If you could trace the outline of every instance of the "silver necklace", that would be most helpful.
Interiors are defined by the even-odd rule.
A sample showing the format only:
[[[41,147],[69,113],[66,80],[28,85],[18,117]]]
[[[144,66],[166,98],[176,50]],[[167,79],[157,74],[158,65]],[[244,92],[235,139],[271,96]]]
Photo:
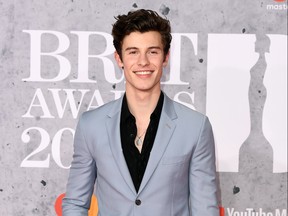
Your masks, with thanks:
[[[141,146],[143,143],[142,137],[146,132],[146,130],[145,130],[142,135],[138,136],[136,136],[136,138],[135,142],[136,146]]]

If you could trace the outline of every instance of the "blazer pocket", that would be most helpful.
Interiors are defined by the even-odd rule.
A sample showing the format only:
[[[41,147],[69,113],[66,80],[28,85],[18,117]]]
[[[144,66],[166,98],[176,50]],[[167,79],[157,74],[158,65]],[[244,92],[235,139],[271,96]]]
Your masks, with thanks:
[[[162,164],[165,165],[179,165],[184,163],[188,161],[189,157],[188,155],[184,155],[180,156],[166,157],[164,157],[162,159]]]

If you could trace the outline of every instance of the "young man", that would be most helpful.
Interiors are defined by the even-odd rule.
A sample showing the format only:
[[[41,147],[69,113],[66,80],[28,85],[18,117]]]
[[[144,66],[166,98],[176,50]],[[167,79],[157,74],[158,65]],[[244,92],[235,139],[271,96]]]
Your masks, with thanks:
[[[168,62],[171,37],[169,21],[161,17],[154,11],[141,9],[127,14],[118,16],[116,22],[113,26],[112,34],[114,38],[115,58],[119,66],[123,69],[126,81],[126,91],[124,96],[95,110],[84,113],[80,118],[75,135],[74,154],[68,182],[66,196],[63,201],[63,216],[70,216],[87,215],[94,186],[96,180],[96,196],[98,200],[98,215],[107,216],[212,216],[219,215],[216,194],[217,190],[216,179],[214,145],[212,130],[209,121],[205,116],[171,100],[161,91],[160,84],[163,69]]]

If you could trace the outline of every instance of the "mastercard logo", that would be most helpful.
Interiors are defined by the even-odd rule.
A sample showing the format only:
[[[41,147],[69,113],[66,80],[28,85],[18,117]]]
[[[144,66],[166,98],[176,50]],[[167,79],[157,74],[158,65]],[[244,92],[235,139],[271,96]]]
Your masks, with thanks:
[[[60,195],[56,198],[55,205],[54,204],[55,211],[57,216],[62,216],[62,201],[65,196],[65,193],[64,193]],[[93,195],[91,201],[90,208],[88,214],[88,216],[93,216],[97,215],[98,211],[98,206],[97,199],[95,195]]]

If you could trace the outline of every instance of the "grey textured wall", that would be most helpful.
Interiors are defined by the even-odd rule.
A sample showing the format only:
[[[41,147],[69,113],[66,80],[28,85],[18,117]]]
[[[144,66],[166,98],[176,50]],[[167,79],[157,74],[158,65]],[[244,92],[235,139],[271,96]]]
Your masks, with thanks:
[[[77,82],[83,73],[85,61],[80,59],[85,43],[85,32],[97,32],[89,39],[89,55],[104,55],[108,63],[113,59],[110,37],[103,33],[110,34],[115,15],[139,8],[147,8],[155,10],[164,15],[170,20],[175,38],[174,56],[166,75],[163,79],[163,89],[171,97],[211,117],[217,139],[218,129],[217,116],[221,115],[215,111],[217,102],[213,103],[211,98],[219,96],[230,120],[234,118],[239,110],[247,110],[246,125],[230,125],[231,130],[235,132],[235,139],[227,146],[232,150],[225,150],[221,135],[217,143],[220,198],[225,215],[239,215],[243,211],[252,216],[252,212],[263,212],[268,215],[287,216],[287,152],[287,121],[285,115],[277,121],[283,123],[277,130],[282,138],[279,143],[273,144],[265,131],[265,107],[271,104],[269,94],[271,88],[264,84],[272,79],[265,79],[271,71],[274,78],[278,78],[280,92],[273,96],[281,105],[270,110],[279,110],[279,114],[287,113],[287,45],[287,1],[279,2],[268,0],[239,1],[233,0],[216,1],[168,0],[158,1],[146,0],[140,1],[60,0],[40,1],[28,0],[8,1],[0,0],[0,99],[1,103],[0,110],[0,215],[56,215],[54,207],[58,197],[64,192],[71,160],[73,133],[79,114],[88,109],[117,98],[124,89],[124,82],[121,72],[114,63],[110,65],[97,57],[90,58],[85,82]],[[66,61],[51,57],[51,53],[61,46],[63,50],[58,54],[69,61],[62,68],[60,63]],[[41,46],[39,52],[48,52],[48,56],[42,55],[40,62],[36,58],[37,44]],[[278,40],[272,35],[280,35],[281,43],[276,50],[271,50]],[[279,60],[272,68],[269,58],[269,54]],[[220,70],[227,71],[231,70],[231,77],[221,76]],[[75,104],[68,102],[64,110],[66,97],[75,99]],[[219,46],[217,36],[228,36]],[[221,87],[226,90],[221,94],[212,94]],[[243,100],[243,105],[232,106],[234,100],[238,103]],[[234,53],[226,53],[220,47],[225,47]],[[236,138],[243,130],[244,140]],[[215,63],[208,56],[220,57]],[[242,82],[240,78],[245,75],[247,82]],[[224,83],[230,83],[231,87],[227,90]],[[55,79],[59,73],[63,75],[62,79]],[[221,69],[220,56],[225,64]],[[229,168],[229,162],[234,163],[234,167]],[[38,36],[42,30],[41,42]],[[37,70],[42,77],[36,77]],[[35,70],[32,77],[32,64]],[[247,56],[241,47],[251,56]],[[239,46],[239,57],[236,53]],[[228,91],[229,97],[224,96]],[[218,61],[218,68],[214,68]],[[33,64],[41,62],[39,66]],[[180,51],[177,56],[177,47]],[[183,37],[178,37],[181,32]],[[276,71],[282,72],[275,75]],[[64,75],[65,69],[68,74]]]

